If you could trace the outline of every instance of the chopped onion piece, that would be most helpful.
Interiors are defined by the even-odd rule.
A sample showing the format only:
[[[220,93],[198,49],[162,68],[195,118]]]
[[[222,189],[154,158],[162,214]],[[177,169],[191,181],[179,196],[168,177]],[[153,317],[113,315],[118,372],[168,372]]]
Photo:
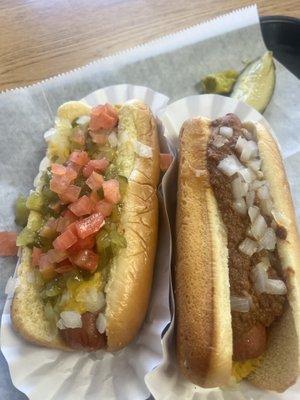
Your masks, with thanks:
[[[260,212],[259,208],[256,206],[251,206],[250,208],[249,206],[248,213],[249,217],[251,221],[251,223],[254,223],[255,219],[259,216]]]
[[[237,141],[235,147],[238,152],[238,153],[242,153],[242,151],[247,142],[247,140],[241,136],[239,136]]]
[[[251,132],[245,128],[241,128],[241,130],[242,134],[247,138],[245,139],[252,140],[253,140],[253,136]]]
[[[254,141],[250,140],[251,141],[247,141],[243,146],[240,158],[241,161],[244,162],[249,161],[249,160],[257,157],[258,155],[258,149],[257,145]]]
[[[269,199],[261,200],[260,203],[260,209],[262,213],[262,214],[271,216],[272,215],[273,203],[270,197]]]
[[[224,136],[228,138],[230,138],[233,134],[233,129],[230,127],[225,126],[221,126],[219,129],[219,131],[220,135]]]
[[[246,165],[255,172],[258,172],[260,170],[261,164],[261,160],[259,159],[253,159],[248,161],[247,161]]]
[[[243,168],[242,164],[239,161],[234,155],[230,155],[221,160],[217,167],[227,176],[231,176]]]
[[[266,283],[268,279],[268,275],[267,271],[268,267],[262,262],[261,262],[255,266],[251,271],[250,274],[252,281],[253,281],[255,290],[259,293],[261,293],[265,292],[266,288]]]
[[[255,197],[255,192],[251,190],[249,191],[248,192],[246,196],[246,203],[248,208],[252,207],[254,203]]]
[[[267,186],[268,185],[264,185],[260,187],[257,190],[257,195],[260,200],[266,200],[270,198],[270,195],[269,190]]]
[[[213,141],[212,144],[214,147],[219,148],[223,146],[224,144],[228,142],[228,139],[225,138],[227,137],[221,136],[218,135]]]
[[[135,151],[140,157],[147,158],[151,158],[152,156],[152,149],[151,147],[140,142],[136,140],[135,139],[134,145]]]
[[[278,295],[283,295],[287,293],[287,289],[285,284],[282,280],[276,279],[268,279],[266,283],[266,285],[265,292],[269,294]]]
[[[287,217],[282,213],[273,209],[272,211],[271,209],[271,213],[274,219],[278,225],[286,227],[290,224],[290,219]]]
[[[96,325],[97,329],[101,335],[102,334],[105,332],[106,328],[106,319],[103,313],[99,313],[98,318],[97,316]]]
[[[72,311],[62,311],[60,315],[60,319],[57,323],[57,327],[61,329],[70,328],[74,329],[75,328],[80,328],[82,327],[82,323],[81,316],[79,313]]]
[[[111,132],[109,136],[108,137],[108,141],[111,147],[117,147],[118,145],[118,140],[117,136],[115,132]]]
[[[249,168],[241,168],[238,172],[244,180],[245,182],[250,183],[256,179],[256,174]]]
[[[249,238],[245,238],[243,242],[239,244],[239,250],[243,253],[251,257],[258,249],[258,243],[253,240]]]
[[[233,202],[233,207],[235,211],[242,215],[246,215],[247,213],[247,206],[245,201],[242,197],[240,200],[237,200]]]
[[[260,239],[265,233],[268,227],[265,220],[263,216],[259,214],[256,218],[251,227],[251,231],[255,239]]]
[[[76,119],[76,124],[81,125],[81,126],[84,125],[88,124],[90,121],[90,116],[84,115]]]
[[[260,239],[259,242],[262,247],[267,250],[274,250],[276,246],[276,235],[273,229],[269,227],[268,227],[265,232],[261,239],[260,237]]]
[[[265,180],[255,180],[255,181],[251,183],[251,188],[254,190],[256,190],[267,183],[266,182]]]
[[[238,176],[231,182],[232,192],[234,199],[239,200],[243,197],[246,196],[248,189],[248,185],[246,182],[242,182],[241,178],[242,177]]]
[[[231,310],[234,311],[241,312],[246,313],[244,312],[249,312],[250,308],[250,300],[248,297],[244,297],[232,296],[230,298]]]

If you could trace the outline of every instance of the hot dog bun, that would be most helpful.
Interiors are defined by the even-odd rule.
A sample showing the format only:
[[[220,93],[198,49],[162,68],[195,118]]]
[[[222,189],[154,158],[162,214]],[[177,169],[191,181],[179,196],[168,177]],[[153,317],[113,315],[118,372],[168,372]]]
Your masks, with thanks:
[[[156,192],[159,176],[159,150],[156,124],[149,108],[139,100],[133,100],[119,106],[119,131],[125,131],[130,125],[130,132],[136,139],[152,148],[152,158],[146,158],[135,156],[131,174],[128,178],[128,185],[124,200],[124,204],[120,224],[128,244],[126,248],[122,249],[114,259],[109,279],[105,289],[107,306],[105,314],[106,322],[107,348],[111,350],[117,350],[127,345],[136,335],[143,322],[147,309],[151,288],[157,236],[158,218],[158,205]],[[22,251],[17,273],[19,283],[14,295],[11,310],[11,317],[15,330],[32,343],[52,348],[71,350],[61,339],[57,329],[54,333],[45,317],[43,304],[39,295],[38,286],[28,278],[32,270],[31,259],[31,250],[25,246]],[[72,121],[76,118],[83,115],[89,115],[91,108],[83,102],[69,102],[59,107],[56,124],[56,135],[60,135],[59,130],[65,119]]]
[[[227,238],[226,233],[210,183],[206,160],[206,152],[210,134],[210,120],[203,118],[196,118],[187,121],[183,124],[180,135],[177,218],[176,223],[176,264],[175,275],[177,327],[177,353],[179,366],[182,373],[194,383],[206,387],[220,386],[229,383],[231,378],[232,358],[232,336],[229,287]],[[280,241],[277,248],[288,286],[288,304],[283,316],[270,327],[268,348],[259,367],[247,378],[254,384],[264,389],[282,391],[294,382],[299,372],[299,338],[300,318],[299,307],[300,303],[299,290],[300,286],[298,262],[300,255],[300,248],[293,206],[288,183],[279,149],[271,134],[260,124],[251,124],[251,129],[256,132],[259,150],[263,165],[262,169],[268,182],[276,209],[286,216],[289,220],[287,241]]]

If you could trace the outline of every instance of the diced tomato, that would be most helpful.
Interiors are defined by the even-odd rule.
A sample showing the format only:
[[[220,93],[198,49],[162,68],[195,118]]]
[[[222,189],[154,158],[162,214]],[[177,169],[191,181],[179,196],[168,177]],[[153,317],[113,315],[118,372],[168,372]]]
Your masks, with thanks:
[[[117,125],[118,120],[118,116],[117,112],[114,107],[109,104],[104,104],[106,105],[99,105],[95,107],[92,108],[91,113],[91,118],[90,122],[89,127],[92,131],[96,131],[103,128],[106,129],[110,129]]]
[[[47,238],[53,238],[55,235],[57,231],[58,220],[53,217],[50,217],[48,220],[40,230],[39,233],[40,236]]]
[[[75,202],[69,205],[68,207],[77,217],[87,215],[92,213],[93,209],[93,204],[89,197],[85,195],[84,195]]]
[[[49,280],[55,277],[56,273],[54,268],[54,264],[50,262],[49,258],[48,258],[47,254],[43,254],[40,258],[39,263],[39,271],[40,271],[43,278],[47,280]]]
[[[66,167],[61,164],[59,164],[53,163],[51,166],[51,171],[53,174],[61,176],[61,175],[65,175],[66,171]]]
[[[92,191],[89,197],[90,197],[91,202],[92,201],[94,207],[98,202],[99,200],[99,197],[97,191]]]
[[[39,262],[41,257],[43,253],[41,248],[33,247],[32,254],[32,265],[35,267],[39,265]]]
[[[80,165],[76,164],[71,161],[67,161],[67,167],[68,167],[72,169],[73,169],[78,175],[82,167]]]
[[[68,226],[77,220],[77,219],[76,215],[71,212],[71,211],[67,209],[57,221],[57,230],[58,232],[62,232],[66,230]]]
[[[51,249],[46,253],[48,257],[48,258],[51,263],[58,263],[64,260],[69,257],[68,256],[67,253],[63,251],[52,249]]]
[[[97,232],[98,232],[104,221],[104,217],[103,214],[99,213],[95,213],[80,221],[76,222],[77,233],[79,237],[83,239]]]
[[[17,234],[18,233],[14,232],[2,231],[4,232],[0,232],[0,256],[12,256],[17,255],[18,249],[16,245]]]
[[[62,202],[66,204],[74,202],[78,199],[81,191],[81,188],[75,185],[69,185],[64,191],[63,193],[59,194],[59,198],[60,198]]]
[[[85,135],[83,131],[84,130],[78,129],[74,132],[74,133],[72,137],[72,141],[75,143],[79,144],[80,145],[84,145],[85,143]]]
[[[89,178],[86,180],[86,184],[93,190],[97,190],[101,188],[104,181],[104,180],[103,176],[93,171]]]
[[[75,244],[77,240],[77,236],[69,229],[68,229],[65,231],[53,241],[53,245],[54,249],[63,251],[69,248],[74,244]]]
[[[105,158],[101,158],[103,159],[90,160],[90,162],[84,167],[83,172],[84,177],[88,178],[91,174],[93,171],[97,171],[104,172],[108,166],[109,165],[109,161]]]
[[[72,223],[67,227],[67,230],[70,230],[76,237],[77,235],[76,221]]]
[[[78,165],[82,166],[86,165],[89,161],[89,157],[87,153],[88,152],[76,150],[72,152],[69,158],[69,160]]]
[[[75,269],[75,266],[68,260],[66,260],[56,264],[55,269],[55,271],[59,274],[61,274],[69,272]]]
[[[119,188],[119,183],[118,181],[114,179],[111,179],[107,181],[104,181],[102,186],[104,194],[104,197],[110,202],[114,204],[117,204],[120,200],[121,198]]]
[[[111,213],[113,209],[114,205],[111,203],[105,200],[100,200],[95,206],[94,208],[95,212],[99,212],[105,216],[103,217],[108,217]]]
[[[68,179],[70,183],[77,178],[78,174],[78,172],[71,166],[67,166],[66,169],[66,174],[65,174],[67,179]]]
[[[93,248],[95,244],[95,237],[94,235],[90,235],[84,239],[78,239],[78,240],[73,246],[68,249],[68,252],[69,254],[76,253],[81,250],[86,249],[93,249]]]
[[[167,153],[160,153],[160,168],[163,172],[167,170],[171,164],[173,160],[173,156],[171,154]]]
[[[97,254],[92,251],[88,249],[84,249],[86,250],[81,250],[75,255],[71,258],[72,262],[77,266],[85,270],[93,272],[97,267],[98,263],[99,257]]]
[[[69,179],[64,175],[60,176],[59,175],[55,175],[51,178],[50,183],[50,189],[54,192],[58,194],[60,194],[64,192],[68,187],[70,183]]]
[[[108,139],[108,135],[107,137],[106,133],[98,133],[90,132],[90,136],[91,136],[93,142],[100,145],[105,145]]]

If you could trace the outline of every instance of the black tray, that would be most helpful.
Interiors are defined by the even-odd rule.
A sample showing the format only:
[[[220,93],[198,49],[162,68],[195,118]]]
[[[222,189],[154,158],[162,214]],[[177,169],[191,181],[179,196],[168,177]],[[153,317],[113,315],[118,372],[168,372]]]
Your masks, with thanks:
[[[300,19],[291,17],[281,16],[267,16],[260,18],[262,34],[267,48],[273,52],[275,58],[300,79]]]

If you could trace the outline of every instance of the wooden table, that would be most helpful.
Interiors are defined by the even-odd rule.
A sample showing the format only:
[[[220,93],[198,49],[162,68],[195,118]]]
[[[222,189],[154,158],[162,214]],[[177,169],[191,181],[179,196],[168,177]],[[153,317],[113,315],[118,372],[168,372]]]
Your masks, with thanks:
[[[26,85],[83,65],[96,59],[179,30],[252,3],[248,0],[126,0],[0,0],[0,90]],[[260,15],[286,15],[300,17],[300,0],[257,0]]]

